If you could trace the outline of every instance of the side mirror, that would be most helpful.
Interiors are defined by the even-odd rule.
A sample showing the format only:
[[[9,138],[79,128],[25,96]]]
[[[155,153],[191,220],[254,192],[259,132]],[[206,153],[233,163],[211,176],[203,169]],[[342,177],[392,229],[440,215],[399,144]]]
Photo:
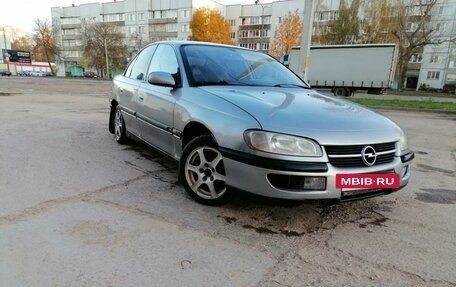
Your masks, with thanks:
[[[148,76],[148,82],[153,85],[164,86],[173,88],[176,87],[176,83],[173,77],[170,73],[164,72],[151,72]]]

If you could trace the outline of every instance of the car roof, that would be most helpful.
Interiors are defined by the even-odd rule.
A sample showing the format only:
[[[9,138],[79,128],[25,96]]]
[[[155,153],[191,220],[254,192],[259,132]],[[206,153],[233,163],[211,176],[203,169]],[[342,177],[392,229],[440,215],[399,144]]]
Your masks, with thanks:
[[[223,47],[240,49],[247,50],[254,52],[258,52],[259,51],[252,50],[237,46],[233,45],[216,43],[200,41],[179,40],[169,40],[167,41],[160,41],[154,42],[148,45],[148,46],[156,44],[164,43],[178,47],[186,45],[195,45],[208,46]]]

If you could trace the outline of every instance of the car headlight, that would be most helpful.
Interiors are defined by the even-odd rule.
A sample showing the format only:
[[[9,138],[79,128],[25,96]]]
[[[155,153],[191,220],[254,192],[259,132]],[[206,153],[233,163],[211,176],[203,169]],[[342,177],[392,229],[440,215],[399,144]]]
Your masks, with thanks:
[[[309,139],[293,136],[282,134],[259,131],[245,131],[244,137],[248,145],[253,148],[262,151],[277,154],[296,156],[300,156],[317,157],[322,156],[322,150],[319,144]]]
[[[409,151],[409,148],[407,139],[405,134],[402,130],[401,132],[401,136],[399,142],[400,153],[403,154]]]

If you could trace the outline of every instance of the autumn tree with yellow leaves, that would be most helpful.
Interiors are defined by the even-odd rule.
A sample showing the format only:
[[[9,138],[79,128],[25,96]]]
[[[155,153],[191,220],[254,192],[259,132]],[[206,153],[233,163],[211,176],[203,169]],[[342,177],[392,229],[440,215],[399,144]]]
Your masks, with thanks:
[[[284,55],[289,54],[292,48],[300,45],[301,41],[302,31],[302,23],[298,14],[298,9],[294,13],[288,12],[288,15],[282,19],[281,25],[277,28],[273,42],[269,51],[270,55],[278,59]]]
[[[189,36],[189,40],[199,41],[203,41],[216,43],[229,44],[233,44],[231,37],[232,32],[231,27],[229,23],[223,16],[219,11],[205,7],[197,9],[193,14],[192,18],[190,22],[191,36]]]

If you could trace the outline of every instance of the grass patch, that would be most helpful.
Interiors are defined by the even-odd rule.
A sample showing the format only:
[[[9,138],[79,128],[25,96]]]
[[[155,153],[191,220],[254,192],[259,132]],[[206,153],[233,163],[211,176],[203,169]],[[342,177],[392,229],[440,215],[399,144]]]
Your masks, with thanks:
[[[388,99],[378,99],[356,98],[348,98],[350,101],[366,106],[374,108],[389,108],[404,109],[419,110],[436,111],[440,111],[456,113],[456,103],[450,102],[438,102],[431,99],[423,101],[410,100]]]

